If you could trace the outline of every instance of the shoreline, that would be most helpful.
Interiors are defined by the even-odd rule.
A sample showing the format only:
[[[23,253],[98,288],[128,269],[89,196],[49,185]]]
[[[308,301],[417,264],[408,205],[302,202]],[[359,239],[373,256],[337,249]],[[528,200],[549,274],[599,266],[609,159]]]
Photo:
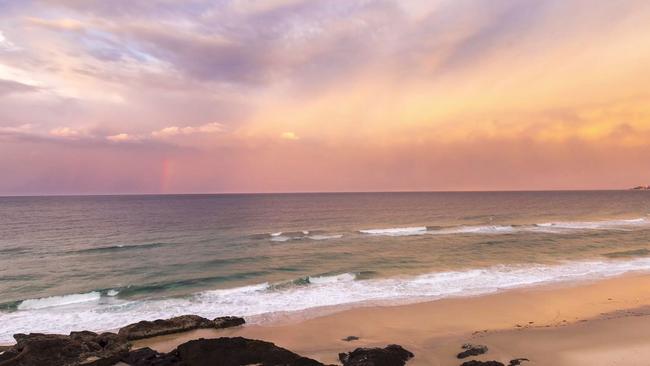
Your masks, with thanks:
[[[337,363],[335,355],[360,347],[375,347],[397,342],[416,355],[407,365],[460,365],[455,356],[463,343],[480,343],[489,346],[490,352],[476,359],[506,361],[515,358],[529,358],[529,365],[544,364],[568,365],[572,364],[611,365],[610,355],[618,360],[627,357],[639,357],[633,360],[650,360],[650,273],[629,273],[621,276],[583,281],[557,283],[507,290],[485,295],[449,298],[406,305],[358,307],[305,319],[299,315],[288,316],[284,319],[265,324],[255,324],[221,330],[203,329],[135,341],[134,348],[148,347],[161,352],[168,352],[180,344],[193,339],[238,336],[269,341],[305,356],[327,363]],[[341,339],[355,335],[359,340],[348,342]]]
[[[110,294],[101,295],[97,292],[58,296],[26,300],[19,305],[30,305],[15,312],[0,313],[2,320],[6,320],[6,327],[0,332],[1,344],[12,344],[12,335],[18,333],[38,332],[66,334],[73,330],[112,331],[137,321],[167,318],[183,314],[192,314],[207,317],[238,315],[244,317],[251,323],[274,323],[283,319],[301,321],[355,308],[398,306],[449,299],[478,297],[520,289],[562,286],[603,280],[646,272],[650,274],[650,257],[640,257],[627,260],[606,259],[602,260],[569,261],[553,264],[497,266],[464,270],[356,280],[357,274],[351,273],[307,278],[308,285],[292,286],[293,282],[280,282],[280,288],[269,282],[227,289],[205,290],[188,297],[175,297],[134,300],[117,298]],[[87,297],[93,295],[90,300],[67,306],[56,307],[56,302],[69,301],[68,297]],[[111,306],[121,307],[119,311],[111,312]],[[291,286],[282,287],[285,283]]]
[[[582,365],[599,366],[647,364],[650,359],[650,272],[635,272],[618,276],[506,289],[490,294],[456,297],[402,305],[370,305],[346,309],[334,308],[318,313],[292,312],[265,323],[245,323],[245,319],[234,316],[208,319],[195,315],[185,315],[163,320],[138,322],[109,333],[73,332],[69,335],[43,334],[19,335],[16,347],[0,347],[0,363],[22,355],[23,350],[32,358],[66,357],[60,351],[73,347],[81,364],[100,359],[112,365],[151,365],[151,357],[181,364],[188,357],[208,357],[215,362],[229,354],[241,354],[243,364],[254,363],[275,352],[283,353],[288,359],[305,358],[314,365],[335,364],[353,354],[368,358],[370,353],[386,356],[386,352],[396,352],[407,361],[414,354],[407,365],[465,366],[464,362],[495,361],[485,365]],[[463,359],[458,358],[463,349],[480,352]],[[84,349],[102,349],[94,354],[84,354]],[[57,349],[46,348],[53,342]]]

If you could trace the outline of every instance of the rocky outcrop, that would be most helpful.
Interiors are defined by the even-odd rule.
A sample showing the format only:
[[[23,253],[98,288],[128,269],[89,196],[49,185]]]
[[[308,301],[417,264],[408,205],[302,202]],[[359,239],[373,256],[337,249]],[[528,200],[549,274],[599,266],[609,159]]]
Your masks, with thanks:
[[[467,343],[461,347],[465,350],[461,352],[457,355],[457,359],[462,359],[467,357],[480,355],[485,353],[488,351],[488,347],[484,345],[476,345]]]
[[[247,365],[270,366],[326,366],[315,360],[304,357],[268,342],[237,337],[231,338],[223,337],[215,339],[203,339],[193,340],[183,344],[170,353],[162,354],[148,348],[133,351],[123,358],[122,362],[132,366],[242,366]],[[391,345],[384,348],[360,348],[348,353],[343,353],[339,355],[344,366],[403,366],[407,360],[413,357],[412,353],[397,345]]]
[[[240,325],[245,323],[244,318],[232,317],[223,317],[212,320],[194,315],[184,315],[168,319],[160,319],[153,321],[141,321],[124,327],[119,330],[118,334],[129,340],[134,340],[181,332],[203,328],[225,328]]]
[[[128,354],[130,346],[126,339],[113,333],[105,333],[99,334],[86,331],[81,332],[72,332],[69,336],[63,335],[33,333],[29,334],[19,334],[13,335],[17,342],[13,347],[5,351],[0,357],[0,366],[38,366],[42,365],[57,366],[81,365],[96,366],[107,366],[112,365]]]
[[[192,366],[211,366],[215,365],[228,366],[258,365],[263,366],[324,366],[319,362],[299,355],[268,342],[237,337],[231,338],[223,337],[215,339],[201,339],[190,341],[179,346],[174,352],[181,360],[183,365]]]
[[[398,345],[390,345],[384,348],[358,348],[351,352],[347,353],[340,353],[339,358],[344,366],[403,366],[411,358],[415,356],[412,353]]]
[[[161,353],[149,348],[130,350],[131,346],[127,338],[136,339],[199,328],[216,327],[229,327],[243,324],[243,319],[234,317],[219,318],[212,321],[204,318],[192,316],[184,316],[166,320],[136,323],[121,329],[119,334],[111,333],[73,332],[68,335],[44,334],[15,334],[16,344],[0,352],[0,366],[108,366],[119,365],[142,366],[243,366],[247,365],[268,366],[326,366],[318,361],[302,356],[269,342],[238,337],[194,340],[182,344],[169,353]],[[344,366],[402,366],[415,355],[398,345],[390,345],[384,348],[359,348],[351,352],[338,354]]]

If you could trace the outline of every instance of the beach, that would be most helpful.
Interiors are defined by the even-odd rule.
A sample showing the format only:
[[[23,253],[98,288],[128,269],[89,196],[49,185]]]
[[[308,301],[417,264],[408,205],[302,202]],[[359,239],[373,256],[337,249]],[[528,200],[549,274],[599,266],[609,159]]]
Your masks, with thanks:
[[[359,347],[382,346],[393,343],[399,344],[416,355],[407,365],[458,365],[469,359],[496,360],[507,364],[510,359],[527,358],[530,365],[644,365],[650,357],[650,275],[637,273],[614,278],[516,289],[483,296],[450,298],[404,306],[360,307],[306,319],[295,313],[273,323],[218,330],[206,329],[136,341],[134,347],[149,347],[165,353],[190,339],[240,336],[248,338],[266,340],[305,356],[327,363],[338,363],[337,354]],[[460,361],[456,357],[464,343],[482,344],[490,348],[486,354]],[[343,341],[347,336],[358,336],[358,341]]]

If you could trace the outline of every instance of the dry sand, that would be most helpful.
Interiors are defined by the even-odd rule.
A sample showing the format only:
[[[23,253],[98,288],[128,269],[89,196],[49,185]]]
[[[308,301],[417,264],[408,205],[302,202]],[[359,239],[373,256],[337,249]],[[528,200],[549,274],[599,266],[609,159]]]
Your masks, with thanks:
[[[407,365],[459,365],[463,363],[454,357],[460,350],[461,344],[468,342],[488,345],[489,353],[475,359],[500,361],[506,364],[509,359],[523,357],[531,360],[523,365],[590,365],[594,366],[633,365],[650,365],[650,274],[636,274],[596,281],[512,290],[479,297],[454,298],[407,305],[384,307],[379,306],[350,309],[305,320],[295,316],[262,325],[253,325],[223,330],[201,330],[138,341],[136,347],[146,346],[166,352],[191,339],[227,336],[239,336],[270,341],[302,355],[328,363],[337,363],[337,353],[364,346],[384,346],[391,343],[399,344],[416,354]],[[359,336],[359,340],[348,342],[341,340],[347,336]]]

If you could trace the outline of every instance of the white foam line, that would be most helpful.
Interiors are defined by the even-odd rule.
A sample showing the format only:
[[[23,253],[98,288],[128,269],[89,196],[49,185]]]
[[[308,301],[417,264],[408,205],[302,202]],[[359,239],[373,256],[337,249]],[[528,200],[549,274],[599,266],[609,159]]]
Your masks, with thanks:
[[[99,301],[71,302],[59,301],[57,306],[20,308],[12,312],[0,312],[0,343],[11,342],[12,334],[30,332],[67,333],[74,330],[88,330],[99,331],[119,328],[127,324],[141,320],[151,320],[186,314],[195,314],[207,317],[230,315],[273,318],[273,313],[299,311],[323,307],[340,306],[352,306],[371,303],[408,303],[455,296],[479,295],[517,287],[538,285],[544,283],[572,281],[615,276],[631,271],[650,271],[650,257],[623,261],[582,261],[551,265],[504,265],[460,271],[438,272],[413,277],[355,280],[350,273],[332,276],[311,277],[309,285],[275,288],[266,283],[230,289],[204,291],[188,298],[172,298],[157,300],[138,300],[128,301],[115,298],[103,298]]]

